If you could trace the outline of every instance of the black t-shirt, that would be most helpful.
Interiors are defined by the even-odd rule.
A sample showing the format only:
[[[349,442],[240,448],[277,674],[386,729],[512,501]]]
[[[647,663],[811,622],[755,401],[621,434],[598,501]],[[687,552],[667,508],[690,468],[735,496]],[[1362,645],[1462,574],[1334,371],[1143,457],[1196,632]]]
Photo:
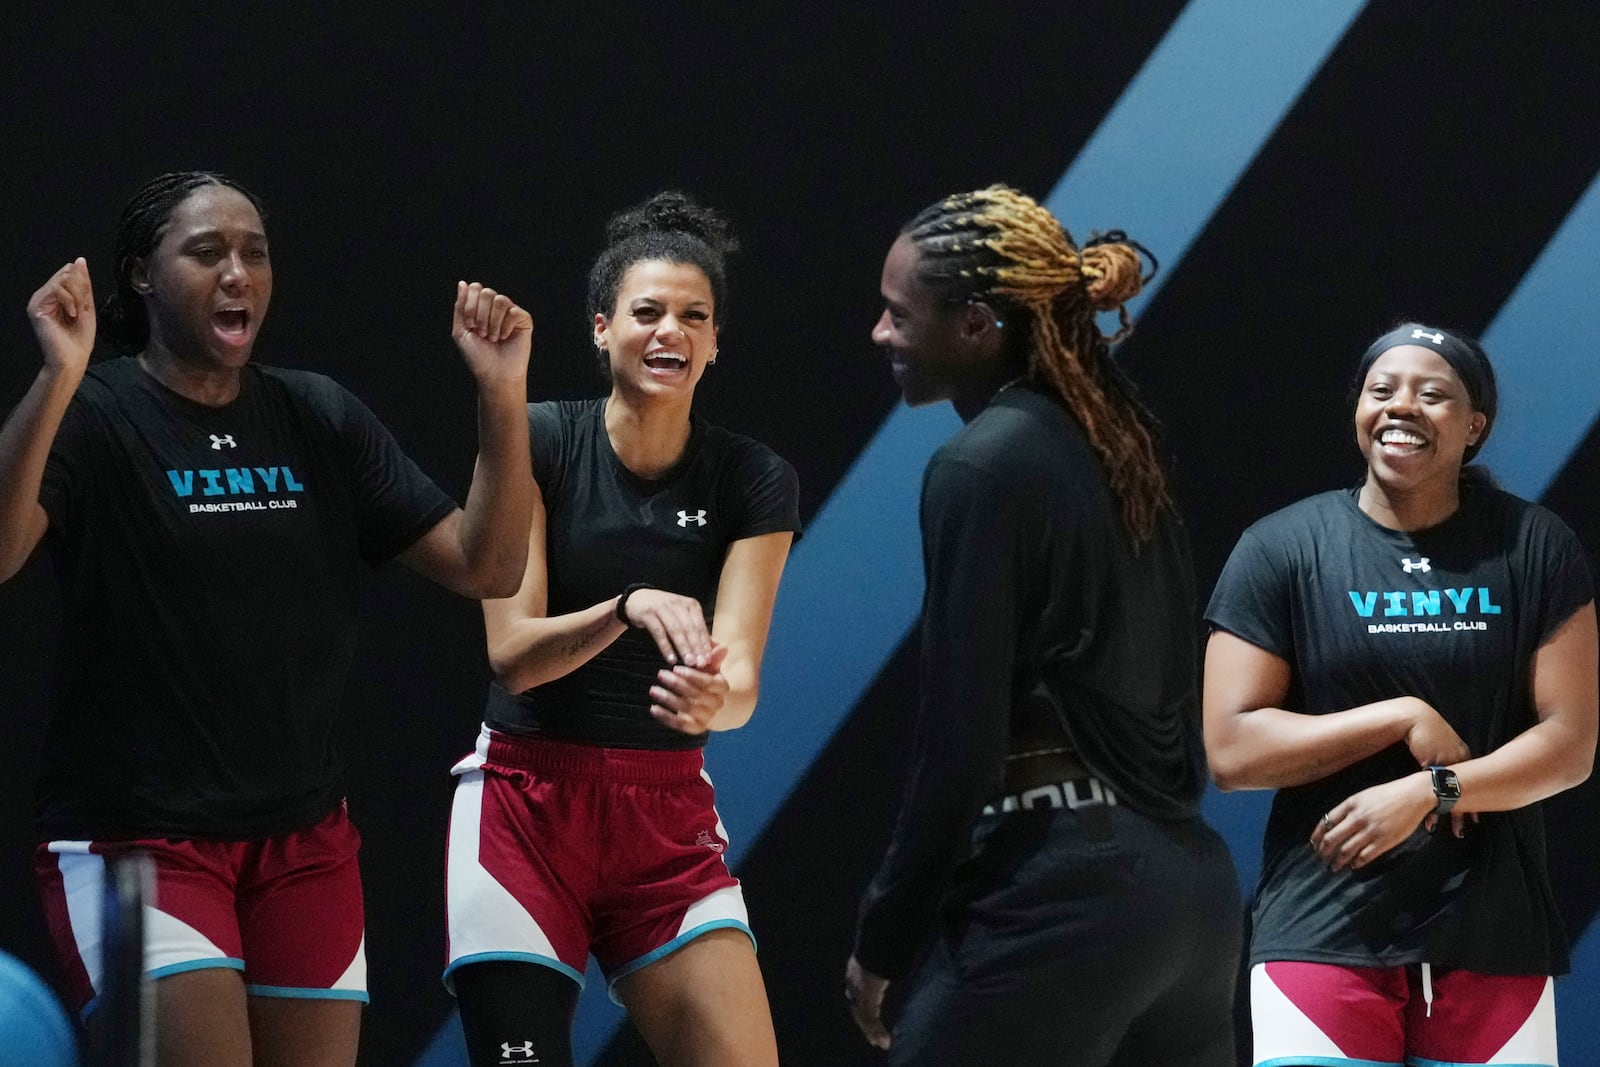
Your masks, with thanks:
[[[710,625],[726,550],[733,541],[779,531],[800,532],[797,479],[791,466],[764,445],[693,418],[689,440],[681,459],[658,479],[635,476],[615,455],[605,428],[603,399],[530,404],[528,408],[534,473],[546,508],[547,610],[551,617],[590,607],[639,582],[698,599]],[[690,736],[663,726],[649,714],[649,687],[666,664],[649,634],[631,629],[570,674],[514,696],[492,684],[484,721],[493,729],[613,747],[684,750],[705,745],[706,735]]]
[[[250,839],[315,823],[341,796],[335,744],[342,693],[354,649],[361,564],[382,561],[409,547],[454,508],[453,502],[410,462],[369,410],[329,378],[302,372],[247,365],[237,399],[219,408],[194,403],[162,386],[128,357],[91,365],[68,410],[48,460],[39,500],[50,518],[46,541],[64,590],[64,630],[39,796],[40,831],[47,839],[149,836]]]
[[[888,979],[903,976],[928,933],[951,871],[968,856],[970,830],[985,804],[1001,792],[1004,759],[1018,738],[1067,737],[1086,765],[1128,805],[1152,817],[1182,819],[1196,816],[1205,778],[1199,727],[1194,583],[1185,530],[1171,511],[1160,516],[1153,539],[1135,552],[1098,456],[1066,406],[1045,390],[1018,384],[1002,390],[984,410],[936,453],[924,474],[921,519],[926,586],[922,624],[920,703],[908,782],[891,846],[863,901],[855,953],[865,968]]]
[[[1591,577],[1578,539],[1553,513],[1494,488],[1464,484],[1458,512],[1432,529],[1407,533],[1380,526],[1361,511],[1351,490],[1323,493],[1269,516],[1247,529],[1225,568],[1205,616],[1210,623],[1288,661],[1292,671],[1289,709],[1322,715],[1398,696],[1418,696],[1439,711],[1477,756],[1491,752],[1536,723],[1529,676],[1534,653],[1572,613],[1593,598]],[[1254,905],[1253,962],[1281,959],[1368,966],[1424,962],[1501,974],[1562,974],[1569,968],[1567,945],[1547,877],[1541,807],[1481,814],[1463,838],[1419,831],[1389,854],[1360,871],[1331,871],[1306,844],[1321,814],[1361,790],[1418,771],[1406,747],[1398,744],[1326,778],[1276,793],[1266,832],[1262,874]]]

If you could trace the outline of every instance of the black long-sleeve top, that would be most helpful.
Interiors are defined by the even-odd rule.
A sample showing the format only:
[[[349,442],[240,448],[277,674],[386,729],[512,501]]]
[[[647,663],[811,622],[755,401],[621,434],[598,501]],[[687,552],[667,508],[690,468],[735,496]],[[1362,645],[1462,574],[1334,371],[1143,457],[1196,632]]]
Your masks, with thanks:
[[[865,969],[892,980],[908,971],[933,924],[949,874],[968,854],[970,829],[986,803],[1002,791],[1003,767],[1014,740],[1060,734],[1059,722],[1084,763],[1133,809],[1157,818],[1194,818],[1205,778],[1197,690],[1197,629],[1192,568],[1183,527],[1170,510],[1162,515],[1152,539],[1136,552],[1098,457],[1076,420],[1054,394],[1021,383],[1005,389],[932,458],[924,477],[920,510],[926,586],[922,623],[920,697],[910,771],[891,845],[862,902],[855,955]]]

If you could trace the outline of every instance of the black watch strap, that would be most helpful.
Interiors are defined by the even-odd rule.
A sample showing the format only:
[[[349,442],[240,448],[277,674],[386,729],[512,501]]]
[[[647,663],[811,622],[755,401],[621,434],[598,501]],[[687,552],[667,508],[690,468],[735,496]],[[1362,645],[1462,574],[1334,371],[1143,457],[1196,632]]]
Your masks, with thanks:
[[[656,588],[648,583],[634,583],[629,585],[623,590],[618,599],[614,611],[615,617],[626,626],[631,629],[637,629],[641,628],[630,620],[626,612],[626,605],[629,598],[633,593],[643,589],[651,589]]]

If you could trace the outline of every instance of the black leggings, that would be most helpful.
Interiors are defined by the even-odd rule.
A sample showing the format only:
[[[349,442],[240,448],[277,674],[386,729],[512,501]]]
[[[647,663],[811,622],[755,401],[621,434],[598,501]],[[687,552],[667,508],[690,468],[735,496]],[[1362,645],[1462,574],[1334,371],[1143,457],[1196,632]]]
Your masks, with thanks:
[[[1076,810],[1024,811],[980,820],[973,858],[956,870],[941,929],[917,971],[905,983],[906,1002],[894,1028],[890,1067],[982,1067],[997,1063],[1025,1067],[1071,1063],[1080,1067],[1235,1067],[1232,1000],[1240,951],[1242,902],[1231,859],[1220,837],[1198,820],[1168,823],[1146,818],[1124,807],[1091,806]]]
[[[504,1067],[509,1064],[527,1063],[545,1067],[573,1067],[571,1032],[580,987],[568,977],[546,966],[516,961],[493,961],[464,965],[452,975],[470,1062],[475,1067]]]

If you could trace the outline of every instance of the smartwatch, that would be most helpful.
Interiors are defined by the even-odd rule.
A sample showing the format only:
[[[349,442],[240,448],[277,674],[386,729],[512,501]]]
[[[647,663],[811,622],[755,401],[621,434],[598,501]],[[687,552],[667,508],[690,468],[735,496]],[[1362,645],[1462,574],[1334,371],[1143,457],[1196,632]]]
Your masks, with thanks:
[[[1431,778],[1433,790],[1437,800],[1434,815],[1443,816],[1449,813],[1461,797],[1461,788],[1458,777],[1451,769],[1441,766],[1429,766],[1428,771]]]

